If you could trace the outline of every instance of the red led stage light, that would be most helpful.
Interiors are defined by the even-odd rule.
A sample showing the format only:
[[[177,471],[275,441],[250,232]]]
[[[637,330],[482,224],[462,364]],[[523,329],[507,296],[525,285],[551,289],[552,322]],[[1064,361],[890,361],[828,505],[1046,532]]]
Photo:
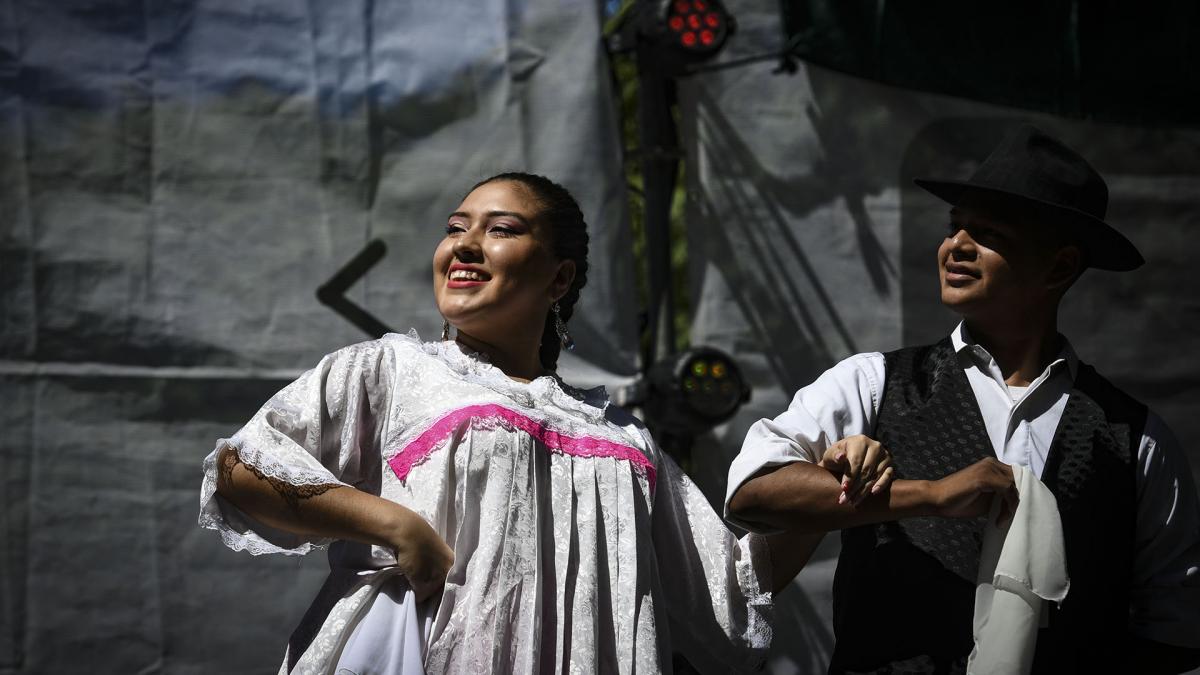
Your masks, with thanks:
[[[666,24],[669,28],[668,38],[676,47],[687,53],[702,57],[715,53],[723,44],[731,29],[729,16],[717,0],[675,0],[667,5]]]

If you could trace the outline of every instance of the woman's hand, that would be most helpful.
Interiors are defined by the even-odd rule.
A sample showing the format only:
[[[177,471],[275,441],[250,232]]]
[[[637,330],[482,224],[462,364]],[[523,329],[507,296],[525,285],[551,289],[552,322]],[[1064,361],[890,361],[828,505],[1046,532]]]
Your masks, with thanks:
[[[243,464],[235,449],[225,446],[218,457],[217,492],[250,515],[271,526],[301,535],[354,541],[386,547],[393,551],[399,569],[408,579],[418,600],[423,600],[441,590],[454,560],[453,551],[419,514],[397,503],[349,486],[335,484],[299,487],[272,478]]]
[[[837,503],[844,504],[848,502],[858,505],[869,496],[887,489],[893,479],[894,472],[891,453],[877,441],[866,436],[858,435],[840,440],[830,446],[825,452],[818,464],[840,478],[842,490]]]
[[[389,543],[395,555],[397,566],[408,580],[419,602],[442,591],[448,573],[454,562],[454,552],[430,525],[419,515],[409,509],[403,509],[399,512],[394,534],[389,537]]]

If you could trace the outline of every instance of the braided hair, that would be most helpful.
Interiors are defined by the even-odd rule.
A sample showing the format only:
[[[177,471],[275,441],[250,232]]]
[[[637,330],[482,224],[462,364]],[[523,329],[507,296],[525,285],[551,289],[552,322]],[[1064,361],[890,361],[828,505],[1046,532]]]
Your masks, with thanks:
[[[568,290],[558,301],[561,319],[565,323],[570,319],[582,288],[586,282],[588,266],[587,257],[589,239],[583,214],[574,198],[564,187],[543,176],[520,172],[508,172],[495,175],[477,183],[472,190],[489,183],[500,181],[518,183],[526,189],[540,207],[537,217],[541,222],[549,225],[549,230],[552,234],[552,252],[558,260],[572,260],[575,264],[575,276]],[[554,321],[554,313],[550,309],[545,318],[539,354],[539,359],[543,367],[550,371],[555,371],[561,348]]]

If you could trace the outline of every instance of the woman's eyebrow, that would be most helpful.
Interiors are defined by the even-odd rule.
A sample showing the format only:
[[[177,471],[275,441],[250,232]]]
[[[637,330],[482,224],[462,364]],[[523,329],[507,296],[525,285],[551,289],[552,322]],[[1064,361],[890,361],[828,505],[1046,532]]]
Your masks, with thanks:
[[[502,217],[509,217],[514,218],[523,224],[528,226],[528,222],[525,216],[517,212],[505,211],[490,211],[486,213],[489,218]]]
[[[511,217],[516,219],[524,225],[528,226],[529,222],[526,216],[516,212],[508,211],[493,210],[485,213],[487,218],[504,217]],[[456,211],[449,215],[450,218],[459,217],[469,220],[471,216],[468,212]]]

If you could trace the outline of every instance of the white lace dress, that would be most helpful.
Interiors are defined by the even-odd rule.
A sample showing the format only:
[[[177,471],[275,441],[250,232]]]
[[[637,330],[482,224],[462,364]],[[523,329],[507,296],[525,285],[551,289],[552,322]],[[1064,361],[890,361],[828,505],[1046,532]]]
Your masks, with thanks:
[[[580,392],[548,376],[522,384],[452,342],[423,343],[414,334],[393,335],[336,351],[268,401],[243,429],[216,444],[236,447],[242,461],[262,474],[296,486],[343,484],[384,496],[421,514],[452,548],[456,559],[441,597],[417,607],[388,549],[342,541],[329,546],[330,577],[290,641],[283,669],[302,673],[397,672],[422,662],[428,673],[639,673],[670,672],[672,652],[679,652],[701,671],[727,673],[759,668],[770,639],[769,571],[765,543],[756,538],[735,539],[697,488],[654,444],[638,421],[608,403],[602,389]],[[292,535],[256,521],[216,494],[216,450],[204,462],[200,525],[217,531],[229,547],[254,553],[303,554],[332,542]]]

